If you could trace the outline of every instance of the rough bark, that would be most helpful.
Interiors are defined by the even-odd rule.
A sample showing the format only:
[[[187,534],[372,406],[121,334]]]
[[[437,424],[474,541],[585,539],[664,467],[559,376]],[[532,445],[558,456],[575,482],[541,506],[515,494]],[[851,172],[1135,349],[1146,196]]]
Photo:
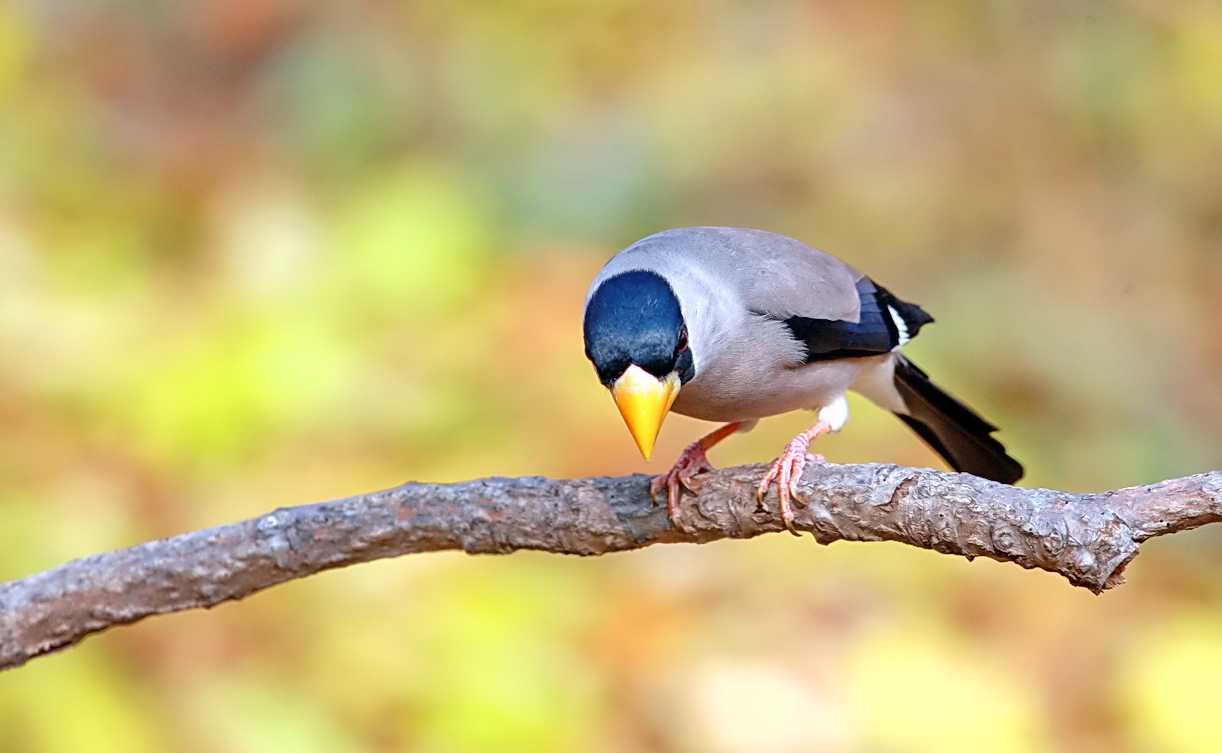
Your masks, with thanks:
[[[656,543],[701,543],[724,538],[745,538],[783,530],[773,492],[761,507],[753,496],[765,465],[724,469],[698,477],[698,495],[684,495],[681,511],[686,530],[677,530],[648,496],[649,476],[569,480],[489,478],[448,485],[410,483],[398,488],[327,502],[280,509],[259,517],[80,559],[0,586],[0,669],[19,666],[32,658],[73,645],[91,633],[156,614],[214,605],[326,569],[415,552],[454,549],[474,554],[509,553],[523,548],[586,556],[633,549]],[[1123,582],[1122,572],[1145,539],[1222,520],[1222,471],[1098,494],[1081,494],[1006,486],[968,475],[876,464],[856,465],[810,464],[804,476],[794,525],[820,542],[891,540],[970,558],[982,556],[1059,573],[1075,585],[1100,593]]]

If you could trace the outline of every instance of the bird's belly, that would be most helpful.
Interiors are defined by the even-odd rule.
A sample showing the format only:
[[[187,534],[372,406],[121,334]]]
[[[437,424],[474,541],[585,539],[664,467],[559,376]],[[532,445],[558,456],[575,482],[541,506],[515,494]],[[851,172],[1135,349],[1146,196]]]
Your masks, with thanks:
[[[874,365],[876,357],[820,362],[794,368],[781,367],[761,372],[748,368],[699,376],[682,387],[672,407],[674,412],[705,420],[729,422],[756,419],[802,409],[815,410],[826,406],[842,395],[864,369]]]

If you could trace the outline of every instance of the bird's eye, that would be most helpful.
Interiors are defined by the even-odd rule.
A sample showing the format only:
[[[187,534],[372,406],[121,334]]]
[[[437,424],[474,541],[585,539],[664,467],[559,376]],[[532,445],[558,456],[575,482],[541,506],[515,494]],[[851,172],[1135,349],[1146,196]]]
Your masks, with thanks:
[[[678,344],[675,351],[676,354],[681,353],[687,349],[688,345],[688,337],[686,331],[683,330],[679,332]]]

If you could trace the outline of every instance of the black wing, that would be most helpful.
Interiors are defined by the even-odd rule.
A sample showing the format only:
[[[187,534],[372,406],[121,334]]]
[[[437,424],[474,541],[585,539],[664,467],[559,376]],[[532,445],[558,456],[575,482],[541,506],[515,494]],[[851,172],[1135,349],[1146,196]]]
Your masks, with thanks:
[[[857,322],[793,316],[782,320],[795,338],[803,343],[806,350],[805,363],[844,358],[872,356],[889,352],[913,338],[922,326],[933,321],[932,317],[916,305],[902,301],[864,276],[856,285],[860,301],[860,316]]]

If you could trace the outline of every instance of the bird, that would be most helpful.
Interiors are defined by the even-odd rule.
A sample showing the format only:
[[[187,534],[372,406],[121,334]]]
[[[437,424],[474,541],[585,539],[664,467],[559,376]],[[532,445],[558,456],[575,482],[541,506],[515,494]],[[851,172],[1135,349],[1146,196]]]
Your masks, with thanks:
[[[761,505],[775,480],[782,522],[796,536],[791,499],[801,504],[797,489],[807,458],[826,463],[822,455],[807,456],[811,443],[820,436],[841,431],[850,417],[845,392],[851,389],[896,415],[955,470],[1013,485],[1025,471],[992,434],[998,428],[933,382],[899,350],[934,319],[917,305],[903,301],[846,262],[795,239],[769,231],[729,227],[689,227],[662,231],[635,242],[611,258],[595,277],[586,296],[583,314],[584,349],[602,385],[608,388],[642,456],[648,461],[666,415],[672,412],[725,424],[686,447],[670,470],[651,481],[653,500],[666,491],[668,516],[682,530],[679,512],[680,487],[692,490],[692,477],[713,469],[705,453],[733,433],[750,431],[761,418],[803,409],[817,412],[815,424],[792,439],[761,481],[756,493]]]

